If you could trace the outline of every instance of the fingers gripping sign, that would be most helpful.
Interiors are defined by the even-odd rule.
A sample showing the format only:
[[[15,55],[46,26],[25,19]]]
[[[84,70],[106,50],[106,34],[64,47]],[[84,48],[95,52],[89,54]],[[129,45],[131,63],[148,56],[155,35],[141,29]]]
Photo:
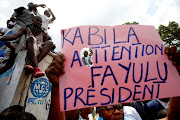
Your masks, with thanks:
[[[176,67],[180,75],[180,51],[177,51],[177,48],[174,46],[166,46],[165,48],[165,52],[168,56],[169,59],[172,60],[172,64]]]
[[[46,72],[46,73],[48,77],[51,81],[51,82],[54,86],[58,86],[59,82],[59,76],[65,73],[64,69],[64,65],[65,57],[62,53],[56,53],[58,54],[54,55],[52,63],[49,65],[45,72]]]

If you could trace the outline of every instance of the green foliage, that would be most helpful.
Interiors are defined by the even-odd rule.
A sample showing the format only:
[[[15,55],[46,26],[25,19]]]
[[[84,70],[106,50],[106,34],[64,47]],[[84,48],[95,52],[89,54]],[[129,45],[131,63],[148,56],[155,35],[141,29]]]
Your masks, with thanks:
[[[162,25],[161,24],[158,28],[158,32],[161,38],[164,42],[166,45],[172,45],[177,47],[178,49],[180,46],[180,28],[178,24],[179,23],[173,22],[175,21],[170,21],[168,26]]]
[[[135,22],[127,22],[123,24],[122,25],[135,24],[139,25],[139,23],[134,21]]]
[[[158,28],[158,32],[162,40],[163,40],[165,45],[172,45],[177,47],[179,51],[180,49],[180,28],[178,24],[179,23],[173,22],[175,21],[170,21],[168,26],[162,25],[161,24]],[[127,22],[121,25],[135,24],[139,25],[139,23],[134,21],[135,22]]]

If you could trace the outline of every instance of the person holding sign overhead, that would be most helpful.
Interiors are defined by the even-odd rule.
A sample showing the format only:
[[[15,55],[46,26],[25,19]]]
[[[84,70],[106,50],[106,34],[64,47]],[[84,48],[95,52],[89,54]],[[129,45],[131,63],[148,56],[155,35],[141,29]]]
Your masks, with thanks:
[[[91,113],[92,113],[92,108],[85,108],[81,109],[81,113],[77,113],[80,111],[78,110],[74,110],[65,112],[65,115],[64,113],[59,111],[60,107],[59,98],[59,75],[64,74],[65,72],[63,68],[64,68],[64,66],[65,56],[61,53],[56,53],[58,54],[54,56],[53,59],[52,63],[49,65],[45,72],[46,72],[47,77],[48,77],[52,84],[52,99],[50,111],[49,116],[49,120],[65,120],[65,116],[66,118],[66,120],[74,120],[78,119],[81,120],[82,116],[84,118],[82,119],[87,119],[87,115]],[[122,105],[120,110],[119,107],[116,107],[116,110],[112,112],[108,110],[113,106],[109,106],[105,107],[99,107],[104,109],[97,109],[98,113],[100,114],[98,119],[103,117],[104,119],[105,120],[109,120],[113,119],[118,118],[124,119],[125,116],[126,120],[130,120],[128,118],[129,114],[131,116],[134,116],[130,118],[134,118],[134,120],[136,120],[135,118],[141,119],[139,115],[135,109],[129,106],[125,106],[123,111]],[[100,116],[103,114],[105,116]],[[125,111],[125,115],[124,117],[124,113]],[[133,117],[135,116],[137,116],[137,117]],[[106,109],[107,108],[109,109]],[[85,112],[87,113],[84,113]]]
[[[59,53],[53,57],[53,61],[52,62],[48,67],[45,72],[46,72],[47,76],[51,82],[52,84],[52,101],[49,116],[49,120],[65,120],[65,113],[60,111],[59,94],[59,76],[65,73],[64,68],[63,70],[64,66],[65,56],[61,53]],[[168,114],[166,118],[162,119],[165,120],[174,120],[180,118],[180,114],[179,116],[180,110],[180,97],[173,97],[175,98],[171,98],[170,102],[170,106],[168,110]],[[180,60],[179,62],[180,56],[180,52],[175,50],[177,49],[173,47],[167,47],[166,46],[165,51],[168,55],[168,58],[172,60],[174,65],[175,65],[178,71],[180,70]],[[108,107],[103,107],[102,111],[106,109]],[[121,115],[122,117],[122,114]]]

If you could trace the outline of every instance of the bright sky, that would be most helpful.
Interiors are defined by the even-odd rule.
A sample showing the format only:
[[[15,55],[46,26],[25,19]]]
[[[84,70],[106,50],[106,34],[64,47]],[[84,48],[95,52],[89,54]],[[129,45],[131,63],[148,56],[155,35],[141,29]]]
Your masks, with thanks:
[[[120,25],[126,22],[131,22],[135,21],[142,25],[153,25],[156,29],[161,24],[168,25],[169,21],[174,21],[180,24],[180,0],[30,0],[1,0],[0,5],[0,27],[6,27],[6,22],[11,16],[14,11],[13,10],[18,7],[23,6],[27,8],[27,4],[30,2],[37,4],[46,4],[46,8],[50,8],[55,15],[57,19],[50,26],[49,33],[55,43],[57,47],[55,51],[60,51],[60,39],[61,41],[60,32],[61,29],[83,25],[105,25],[107,26]],[[40,8],[38,9],[41,13],[46,9]]]

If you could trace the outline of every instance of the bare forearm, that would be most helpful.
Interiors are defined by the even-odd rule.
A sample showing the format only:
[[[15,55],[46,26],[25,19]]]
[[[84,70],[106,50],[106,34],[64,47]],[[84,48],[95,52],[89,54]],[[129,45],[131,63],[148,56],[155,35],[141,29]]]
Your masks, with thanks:
[[[8,35],[6,36],[0,36],[0,41],[12,41],[18,38],[17,36],[12,35]]]
[[[20,37],[24,34],[26,34],[27,28],[25,27],[21,27],[23,28],[20,28],[18,32],[14,34],[10,35],[2,36],[0,36],[0,41],[12,41]]]
[[[174,98],[170,98],[170,102],[167,115],[166,118],[160,119],[161,120],[179,120],[180,118],[180,113],[179,115],[180,111],[180,97],[172,97]]]
[[[167,116],[168,120],[179,120],[180,118],[180,113],[179,115],[180,111],[180,97],[172,97],[174,98],[170,98],[170,102],[168,110],[168,115]]]
[[[54,14],[53,13],[49,7],[48,9],[49,11],[52,16],[51,22],[53,22],[56,18]]]
[[[50,11],[52,16],[53,22],[56,18],[55,15],[51,12],[53,11]]]
[[[59,87],[52,87],[51,96],[51,103],[49,115],[48,120],[65,120],[65,113],[64,112],[60,112],[60,108],[59,93]]]
[[[34,4],[36,8],[37,7],[43,7],[44,9],[45,5],[46,4]]]

